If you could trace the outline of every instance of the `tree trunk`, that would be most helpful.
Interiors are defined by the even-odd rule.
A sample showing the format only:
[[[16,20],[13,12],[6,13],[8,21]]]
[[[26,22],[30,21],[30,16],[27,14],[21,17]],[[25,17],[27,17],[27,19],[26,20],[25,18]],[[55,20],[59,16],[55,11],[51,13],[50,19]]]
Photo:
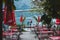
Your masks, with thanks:
[[[2,23],[3,19],[2,8],[2,0],[0,0],[0,40],[2,39]]]

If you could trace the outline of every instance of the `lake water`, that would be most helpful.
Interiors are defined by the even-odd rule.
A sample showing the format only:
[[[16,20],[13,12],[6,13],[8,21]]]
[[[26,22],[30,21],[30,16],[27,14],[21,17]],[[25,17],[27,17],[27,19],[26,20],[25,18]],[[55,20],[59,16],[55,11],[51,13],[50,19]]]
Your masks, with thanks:
[[[24,22],[24,24],[28,25],[27,24],[28,20],[29,21],[30,18],[33,22],[32,25],[37,23],[36,22],[36,20],[32,17],[35,16],[41,15],[37,12],[15,12],[16,22],[18,24],[20,24],[20,20],[19,22],[20,18],[21,14],[22,15],[27,18],[26,19]],[[24,10],[33,8],[34,6],[32,2],[32,0],[16,0],[18,1],[14,1],[14,5],[16,6],[16,10]]]

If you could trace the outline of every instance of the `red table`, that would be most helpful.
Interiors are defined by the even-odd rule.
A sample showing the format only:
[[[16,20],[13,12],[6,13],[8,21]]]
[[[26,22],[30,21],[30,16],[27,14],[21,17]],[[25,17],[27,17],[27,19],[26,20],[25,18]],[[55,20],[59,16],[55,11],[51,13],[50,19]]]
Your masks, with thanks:
[[[48,31],[48,29],[46,28],[42,28],[39,30]]]
[[[19,30],[15,28],[13,28],[9,30],[11,30],[11,32],[17,32]]]
[[[6,32],[3,31],[2,35],[5,36],[16,34],[14,33],[18,31],[17,29],[12,29],[10,30],[9,30]]]
[[[49,37],[48,33],[52,34],[53,36],[53,31],[41,31],[36,33],[39,33],[38,37],[40,34],[40,37],[45,37],[43,36],[48,37]]]
[[[40,33],[46,34],[51,33],[53,33],[53,31],[40,31]]]
[[[59,34],[60,36],[60,31],[56,31],[58,35]]]
[[[52,39],[50,40],[60,40],[60,36],[53,36],[48,38]]]
[[[15,33],[9,32],[4,32],[2,33],[3,37],[5,37],[9,35],[10,36],[11,36]]]

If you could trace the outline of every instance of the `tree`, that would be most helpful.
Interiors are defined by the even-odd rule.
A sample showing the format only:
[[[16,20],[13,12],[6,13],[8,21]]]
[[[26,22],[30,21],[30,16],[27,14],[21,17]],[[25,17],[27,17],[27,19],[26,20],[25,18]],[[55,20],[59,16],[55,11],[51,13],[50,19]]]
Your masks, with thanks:
[[[39,6],[38,8],[44,7],[43,8],[43,10],[46,11],[44,12],[48,14],[46,15],[44,14],[41,19],[42,20],[44,20],[47,24],[50,24],[51,19],[54,18],[60,18],[60,0],[44,0],[40,2],[37,0],[35,0],[34,3],[34,5]],[[47,23],[48,21],[49,23]],[[36,3],[37,3],[37,4],[36,5]],[[38,5],[39,4],[41,5]],[[50,20],[48,20],[48,19],[49,19]],[[47,21],[47,22],[46,22],[46,21]]]
[[[12,0],[8,3],[8,1],[7,0],[3,0],[3,2],[6,6],[8,4],[6,3],[11,4],[14,9],[16,9],[15,5],[14,4],[14,0]]]
[[[44,3],[45,9],[44,7],[45,11],[49,14],[48,15],[52,16],[52,18],[60,18],[60,0],[46,0],[45,5]],[[58,15],[58,16],[57,17],[57,15]]]
[[[32,17],[36,20],[38,26],[40,24],[38,23],[42,20],[39,19],[41,19],[39,15],[38,18],[34,16]]]
[[[51,19],[52,18],[48,15],[44,14],[41,18],[41,21],[43,21],[43,24],[46,24],[50,25]]]
[[[43,24],[48,24],[49,25],[51,21],[51,18],[50,18],[51,16],[50,15],[46,15],[45,13],[46,13],[44,9],[45,8],[46,0],[43,0],[39,2],[38,0],[35,0],[34,5],[38,6],[39,9],[41,9],[41,10],[36,10],[41,12],[44,12],[44,15],[42,15],[42,17],[41,17],[41,21],[43,21]],[[43,11],[41,11],[42,9]],[[43,9],[40,8],[43,8]],[[37,3],[37,4],[36,3]]]

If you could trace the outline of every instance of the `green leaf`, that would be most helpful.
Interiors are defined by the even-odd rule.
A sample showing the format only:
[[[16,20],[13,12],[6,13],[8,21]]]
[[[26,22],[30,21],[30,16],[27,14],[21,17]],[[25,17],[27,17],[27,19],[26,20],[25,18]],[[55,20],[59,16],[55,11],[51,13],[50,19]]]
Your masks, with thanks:
[[[3,3],[5,3],[5,0],[3,0]]]
[[[38,23],[38,19],[34,16],[33,17]]]
[[[18,1],[20,0],[16,0],[14,1]]]
[[[16,8],[14,4],[13,5],[13,9],[16,10]]]

